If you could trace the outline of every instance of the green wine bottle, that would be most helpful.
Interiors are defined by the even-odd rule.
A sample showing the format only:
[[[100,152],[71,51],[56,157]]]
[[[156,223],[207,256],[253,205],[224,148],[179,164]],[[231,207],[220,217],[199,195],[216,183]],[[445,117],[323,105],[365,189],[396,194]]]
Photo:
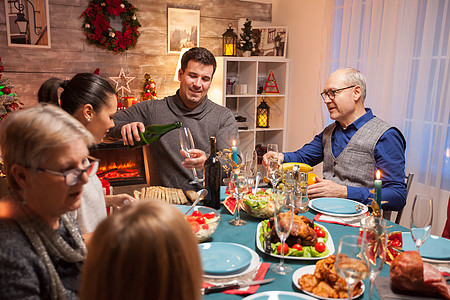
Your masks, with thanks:
[[[134,138],[134,146],[129,145],[130,149],[131,148],[141,147],[158,141],[162,136],[170,131],[180,127],[182,126],[182,123],[177,121],[177,122],[165,125],[158,125],[154,124],[150,125],[147,125],[144,132],[139,131],[140,141],[136,141]]]

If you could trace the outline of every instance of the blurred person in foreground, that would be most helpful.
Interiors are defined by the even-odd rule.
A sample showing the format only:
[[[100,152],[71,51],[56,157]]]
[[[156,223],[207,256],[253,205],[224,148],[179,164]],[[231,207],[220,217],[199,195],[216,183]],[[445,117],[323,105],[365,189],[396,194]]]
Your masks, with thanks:
[[[192,169],[202,170],[207,157],[205,152],[209,152],[209,137],[216,136],[218,151],[232,146],[232,140],[236,140],[238,146],[239,144],[238,127],[233,114],[228,108],[217,104],[210,100],[207,94],[211,85],[216,67],[216,60],[212,53],[205,48],[195,47],[184,53],[181,60],[181,67],[178,74],[180,86],[175,95],[170,96],[160,100],[145,101],[134,105],[125,110],[118,113],[114,116],[115,127],[109,133],[107,137],[111,140],[123,139],[125,145],[134,145],[133,137],[139,141],[139,130],[143,132],[148,124],[167,124],[179,121],[191,131],[196,148],[189,151],[190,158],[186,157],[184,151],[180,154],[179,130],[173,130],[162,137],[157,143],[153,143],[148,146],[150,156],[148,160],[150,173],[150,186],[159,185],[187,190],[204,188],[200,182],[195,185],[188,184],[194,179]]]
[[[83,185],[88,181],[88,177],[98,165],[97,161],[89,159],[89,147],[95,140],[83,125],[58,107],[51,105],[37,105],[37,106],[13,113],[1,122],[0,143],[3,155],[6,176],[9,187],[9,195],[0,202],[0,299],[78,299],[79,277],[86,252],[86,247],[77,223],[69,213],[80,206]]]
[[[148,299],[163,300],[167,299],[196,300],[201,299],[202,270],[197,241],[183,215],[178,209],[163,202],[155,200],[144,200],[132,206],[128,206],[104,220],[97,228],[88,247],[88,254],[83,269],[80,298],[84,300],[117,300],[128,299],[141,300]]]
[[[70,80],[63,80],[56,78],[51,78],[44,82],[40,88],[38,94],[39,102],[46,102],[58,105],[64,110],[70,114],[91,132],[95,139],[96,144],[101,142],[110,128],[114,126],[112,118],[116,112],[117,108],[117,99],[114,88],[104,79],[97,75],[90,73],[78,73]],[[87,244],[88,242],[90,233],[94,231],[97,225],[107,216],[106,207],[110,206],[121,208],[127,203],[135,201],[133,197],[127,194],[108,195],[104,196],[101,182],[97,175],[93,174],[83,189],[82,200],[81,206],[73,213],[84,235]],[[59,98],[58,91],[60,87],[63,90]]]
[[[405,164],[405,154],[406,142],[401,132],[384,121],[374,116],[371,109],[363,107],[366,94],[366,80],[363,74],[352,68],[338,69],[330,75],[321,94],[329,111],[330,118],[336,121],[328,126],[309,143],[294,152],[279,153],[278,159],[279,163],[296,162],[305,163],[313,166],[323,162],[323,179],[316,176],[316,183],[308,186],[308,197],[312,199],[323,197],[332,197],[352,199],[367,205],[372,203],[373,195],[370,190],[374,188],[374,179],[376,170],[381,170],[382,190],[382,209],[387,210],[401,210],[406,203]],[[268,152],[263,159],[263,166],[267,165],[269,159],[277,157],[274,152]]]

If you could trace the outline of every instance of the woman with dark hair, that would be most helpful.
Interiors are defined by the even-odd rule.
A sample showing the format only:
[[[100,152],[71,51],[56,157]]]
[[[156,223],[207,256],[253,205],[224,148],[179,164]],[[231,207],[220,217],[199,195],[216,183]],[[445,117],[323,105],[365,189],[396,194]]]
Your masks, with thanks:
[[[44,82],[40,88],[38,94],[39,102],[48,102],[59,106],[78,120],[94,137],[96,143],[100,143],[106,135],[109,129],[115,125],[112,119],[117,109],[117,103],[115,91],[113,88],[106,80],[99,76],[91,73],[78,73],[70,80],[63,80],[56,78],[51,78]],[[123,207],[125,203],[136,200],[128,194],[109,195],[104,197],[100,179],[96,176],[92,176],[84,187],[82,197],[82,205],[74,213],[75,216],[86,239],[90,238],[87,234],[92,232],[96,227],[100,221],[106,217],[106,206]],[[58,99],[58,88],[64,89]]]

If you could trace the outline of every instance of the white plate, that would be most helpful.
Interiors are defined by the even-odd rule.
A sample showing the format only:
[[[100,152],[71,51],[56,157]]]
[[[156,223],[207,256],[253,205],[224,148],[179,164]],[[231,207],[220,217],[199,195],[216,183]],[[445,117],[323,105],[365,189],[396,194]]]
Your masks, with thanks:
[[[313,206],[314,202],[320,201],[322,198],[318,198],[316,199],[310,200],[308,204],[308,207],[320,213],[327,215],[338,217],[351,217],[358,216],[367,212],[368,211],[368,207],[366,205],[362,204],[359,202],[347,199],[343,199],[348,203],[350,201],[355,203],[355,205],[359,204],[363,207],[362,208],[361,210],[355,213],[351,214],[345,213],[347,214],[334,213],[325,211],[318,209]],[[340,198],[336,198],[336,201],[339,201]],[[331,198],[323,198],[325,199],[329,200]]]
[[[286,300],[297,299],[312,300],[316,300],[316,298],[310,297],[310,296],[299,293],[294,292],[276,291],[266,291],[268,292],[263,292],[259,293],[243,298],[243,300]]]
[[[206,279],[224,279],[243,276],[248,274],[254,271],[259,267],[260,263],[260,258],[258,254],[253,250],[245,246],[239,244],[235,244],[247,250],[251,253],[251,257],[250,265],[246,268],[244,269],[240,272],[236,274],[222,275],[215,275],[205,274],[202,276]]]
[[[306,257],[288,256],[284,256],[285,259],[304,260],[319,260],[327,257],[333,254],[334,254],[335,250],[334,244],[330,233],[326,227],[321,224],[320,226],[328,233],[328,239],[326,243],[326,245],[329,250],[329,254],[325,256],[321,257]],[[277,254],[269,253],[264,252],[264,247],[261,243],[259,239],[260,231],[262,226],[262,222],[260,222],[257,227],[256,234],[256,240],[257,248],[262,252],[271,256],[281,258],[282,256]]]
[[[334,299],[332,298],[327,298],[319,296],[307,291],[302,289],[299,284],[298,281],[299,278],[306,274],[314,274],[315,269],[317,265],[309,265],[311,266],[306,266],[298,269],[294,272],[292,276],[292,280],[294,284],[298,289],[307,294],[319,299],[324,299],[328,300],[329,299]],[[351,298],[354,299],[361,296],[364,293],[365,287],[363,282],[362,287],[362,292],[355,296]]]

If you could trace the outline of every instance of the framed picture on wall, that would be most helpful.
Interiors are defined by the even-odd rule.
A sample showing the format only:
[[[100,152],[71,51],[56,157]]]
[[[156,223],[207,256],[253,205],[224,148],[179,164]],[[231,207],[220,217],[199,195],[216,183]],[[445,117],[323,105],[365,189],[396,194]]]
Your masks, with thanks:
[[[199,46],[199,34],[200,14],[200,10],[187,9],[175,8],[168,8],[168,53],[180,53],[182,48],[186,48],[195,47]]]
[[[273,56],[286,57],[287,43],[288,30],[286,26],[276,26],[272,27],[256,27],[252,28],[253,38],[257,45],[256,51],[252,52],[252,55],[257,56]]]

